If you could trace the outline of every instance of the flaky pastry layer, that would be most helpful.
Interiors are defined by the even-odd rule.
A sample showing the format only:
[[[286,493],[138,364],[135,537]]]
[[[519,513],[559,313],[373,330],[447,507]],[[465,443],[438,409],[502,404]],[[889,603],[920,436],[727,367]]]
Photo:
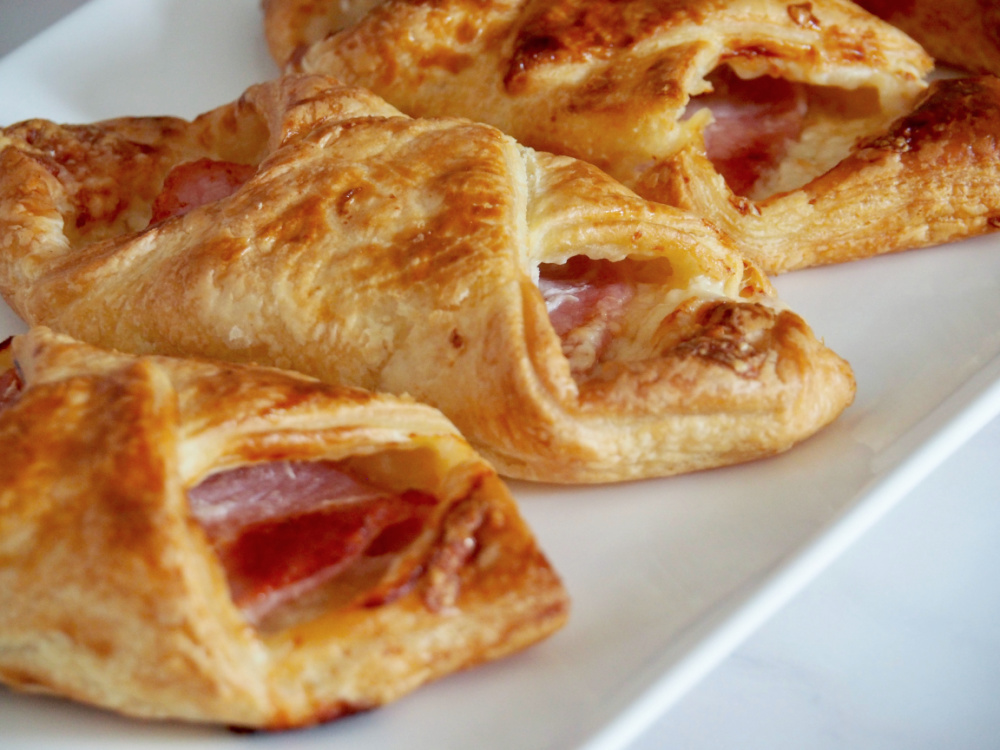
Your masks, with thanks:
[[[899,28],[915,39],[939,62],[977,73],[1000,75],[1000,6],[993,0],[857,0],[858,4]]]
[[[466,0],[357,2],[269,0],[265,3],[265,28],[274,58],[290,70],[324,73],[368,88],[414,116],[460,115],[491,123],[528,146],[578,157],[596,165],[646,198],[686,208],[717,222],[758,265],[770,274],[929,245],[995,230],[1000,212],[996,142],[989,134],[1000,128],[1000,92],[994,80],[939,84],[941,89],[920,104],[933,61],[912,39],[847,0],[631,0],[619,2],[507,0],[483,3]],[[912,132],[921,152],[885,146],[888,133]],[[928,106],[937,112],[932,123],[923,118]]]
[[[757,458],[784,450],[833,420],[854,397],[851,369],[777,300],[767,279],[702,218],[643,200],[589,164],[525,148],[492,127],[452,118],[410,119],[368,92],[318,76],[290,77],[253,87],[239,100],[193,120],[131,118],[75,127],[34,120],[4,129],[0,168],[0,286],[11,307],[32,324],[44,324],[97,344],[142,353],[191,354],[274,365],[377,391],[407,393],[442,410],[486,457],[509,476],[557,482],[601,482],[677,473]],[[150,225],[151,208],[172,167],[207,157],[253,166],[252,175],[230,194]]]
[[[260,368],[153,356],[135,357],[96,348],[35,328],[13,344],[18,392],[0,403],[0,666],[0,680],[17,689],[57,694],[132,715],[276,729],[308,725],[385,704],[436,678],[524,648],[560,628],[568,612],[568,597],[501,481],[439,412],[409,400],[327,385],[296,374]],[[220,473],[275,462],[279,467],[333,464],[394,497],[397,508],[417,503],[423,528],[387,525],[383,535],[368,534],[366,551],[343,552],[354,567],[341,571],[308,606],[292,599],[268,628],[251,620],[230,594],[231,574],[193,503],[197,486]],[[332,517],[317,513],[307,519],[341,531],[318,546],[323,555],[357,541],[382,510],[373,500],[368,518],[356,525],[358,502]],[[281,526],[251,526],[245,541],[268,532],[250,567],[274,552]],[[306,535],[295,542],[298,548],[315,546]]]

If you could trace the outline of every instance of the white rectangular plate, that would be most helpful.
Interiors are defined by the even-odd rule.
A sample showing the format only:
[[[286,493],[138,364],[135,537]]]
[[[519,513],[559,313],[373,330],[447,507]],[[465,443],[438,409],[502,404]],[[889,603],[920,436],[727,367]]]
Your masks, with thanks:
[[[738,467],[663,480],[587,488],[514,485],[522,507],[569,589],[575,603],[570,625],[552,639],[510,659],[447,678],[385,708],[313,729],[279,735],[247,737],[212,728],[134,721],[68,702],[0,690],[0,736],[4,747],[169,747],[183,741],[186,747],[377,748],[500,750],[542,748],[620,749],[976,430],[1000,411],[1000,240],[987,237],[938,248],[791,274],[776,281],[782,296],[832,348],[853,363],[858,383],[857,400],[833,426],[783,456]],[[278,74],[264,47],[258,0],[94,0],[0,62],[0,125],[32,117],[79,123],[119,115],[194,115],[237,98],[248,85]],[[0,336],[26,329],[5,306],[0,306]]]

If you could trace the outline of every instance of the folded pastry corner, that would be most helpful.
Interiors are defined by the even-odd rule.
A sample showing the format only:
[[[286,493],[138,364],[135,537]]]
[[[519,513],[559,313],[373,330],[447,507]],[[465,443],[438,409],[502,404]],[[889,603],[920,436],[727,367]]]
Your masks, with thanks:
[[[14,339],[0,362],[0,616],[0,681],[17,689],[56,694],[134,716],[220,723],[247,728],[281,729],[309,725],[379,706],[449,673],[512,653],[548,636],[565,622],[568,597],[499,478],[438,411],[409,400],[323,384],[306,377],[273,369],[153,356],[136,357],[91,347],[41,327]]]
[[[940,82],[931,97],[959,105],[953,112],[933,103],[937,119],[928,126],[919,108],[934,61],[914,40],[848,0],[625,0],[508,1],[483,5],[466,0],[357,2],[268,0],[263,21],[273,56],[290,71],[324,73],[370,89],[413,116],[464,116],[490,123],[531,147],[573,156],[595,164],[646,198],[687,208],[716,222],[765,272],[774,273],[940,243],[995,230],[1000,210],[995,132],[1000,125],[1000,93],[992,80]],[[898,133],[919,133],[904,149],[894,145]],[[975,86],[974,102],[965,102],[969,86]]]
[[[975,73],[1000,75],[1000,5],[994,0],[855,0],[859,5],[899,28],[919,42],[937,61]]]
[[[858,139],[847,156],[797,190],[776,194],[756,201],[737,196],[698,146],[686,146],[655,170],[644,175],[637,191],[657,194],[660,200],[706,215],[748,249],[746,253],[773,274],[800,268],[855,260],[887,253],[942,244],[1000,229],[1000,145],[995,136],[1000,124],[1000,78],[986,76],[933,81],[910,112],[882,130]]]
[[[441,410],[483,455],[508,476],[556,482],[601,482],[672,474],[742,461],[783,451],[832,421],[853,399],[854,381],[848,364],[819,341],[803,320],[780,303],[766,277],[707,222],[689,213],[645,201],[594,167],[577,160],[528,149],[492,127],[457,118],[410,119],[367,92],[316,76],[290,76],[253,87],[239,100],[188,122],[131,118],[71,127],[36,121],[6,127],[0,165],[0,290],[20,316],[93,343],[126,351],[193,355],[273,365],[380,392],[406,393]]]

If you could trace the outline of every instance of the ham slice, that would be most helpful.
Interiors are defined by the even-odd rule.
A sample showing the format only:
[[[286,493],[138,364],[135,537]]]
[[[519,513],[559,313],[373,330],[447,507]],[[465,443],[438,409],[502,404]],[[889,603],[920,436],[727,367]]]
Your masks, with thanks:
[[[245,466],[212,475],[187,493],[192,513],[205,530],[227,573],[233,600],[251,622],[258,622],[279,607],[336,578],[363,557],[394,553],[413,541],[424,527],[424,517],[437,500],[419,492],[387,493],[345,473],[330,461],[298,462],[283,461]]]
[[[590,259],[585,256],[574,256],[565,265],[544,264],[540,267],[539,286],[554,330],[561,340],[563,352],[567,357],[574,372],[584,371],[598,361],[614,334],[615,324],[622,316],[629,302],[635,294],[635,285],[616,271],[614,264],[608,261]]]
[[[206,158],[180,164],[168,173],[161,191],[153,203],[150,224],[158,223],[170,217],[182,215],[202,205],[222,199],[232,194],[256,172],[256,166],[214,160]]]
[[[706,154],[734,192],[739,195],[750,195],[759,179],[776,168],[787,151],[789,143],[800,137],[807,108],[806,94],[802,86],[781,79],[765,76],[748,80],[729,74],[712,77],[714,92],[694,98],[689,106],[689,113],[706,106],[711,111],[714,120],[704,131]]]

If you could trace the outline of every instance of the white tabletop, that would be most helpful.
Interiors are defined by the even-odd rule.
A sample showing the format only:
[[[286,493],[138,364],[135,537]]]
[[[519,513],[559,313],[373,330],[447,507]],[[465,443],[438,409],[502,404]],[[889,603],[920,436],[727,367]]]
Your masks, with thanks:
[[[747,748],[827,750],[831,749],[1000,748],[1000,501],[1000,472],[994,470],[1000,456],[1000,419],[994,420],[917,488],[846,553],[634,742],[630,750]],[[0,0],[0,57],[80,4],[84,0]]]

